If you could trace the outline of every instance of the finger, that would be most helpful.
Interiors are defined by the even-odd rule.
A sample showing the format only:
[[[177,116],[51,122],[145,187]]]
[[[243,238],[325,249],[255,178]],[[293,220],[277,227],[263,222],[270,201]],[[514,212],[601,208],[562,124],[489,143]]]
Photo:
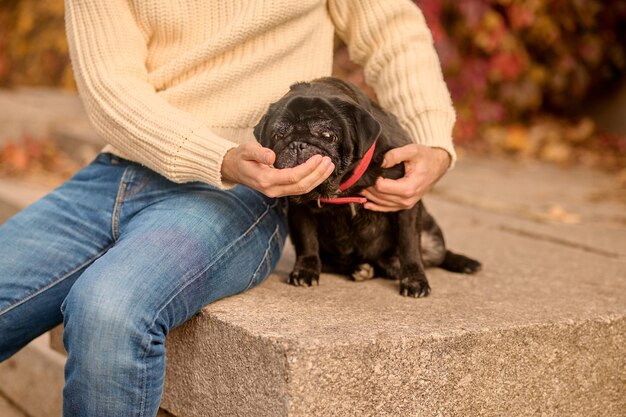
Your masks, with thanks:
[[[376,181],[375,189],[379,194],[390,195],[394,195],[402,197],[410,197],[419,193],[418,182],[414,178],[406,176],[396,180],[380,178]]]
[[[368,200],[380,205],[393,205],[398,202],[392,200],[394,196],[386,196],[376,192],[375,189],[367,190],[363,190],[360,194]]]
[[[406,209],[412,207],[416,201],[412,199],[407,199],[396,196],[390,196],[378,195],[372,192],[364,192],[363,195],[368,201],[378,206],[385,207],[391,209],[397,210]]]
[[[323,181],[331,173],[334,168],[328,157],[324,158],[317,154],[298,167],[281,169],[271,169],[270,171],[258,176],[258,184],[259,188],[268,195],[275,196],[302,194],[310,184]]]
[[[244,147],[242,154],[243,158],[250,161],[255,161],[267,165],[272,165],[275,160],[275,153],[271,149],[262,147],[259,143],[255,142],[248,142]]]
[[[396,148],[392,149],[385,154],[382,166],[384,168],[388,168],[396,165],[400,163],[408,160],[414,157],[418,154],[418,149],[417,145],[411,144]]]
[[[308,177],[304,179],[296,186],[286,191],[287,195],[294,195],[305,194],[309,192],[314,189],[321,184],[331,175],[334,170],[334,165],[331,163],[326,170],[321,172],[321,174],[318,174],[317,171],[312,174]]]
[[[319,185],[331,175],[335,167],[329,159],[325,159],[315,170],[295,183],[284,185],[280,185],[273,188],[274,194],[285,195],[297,195],[304,194],[312,190]]]
[[[393,212],[402,210],[402,208],[390,206],[383,206],[372,202],[368,202],[364,204],[364,208],[368,210],[376,211],[381,212]]]
[[[305,162],[292,168],[276,169],[272,170],[269,180],[273,186],[288,185],[298,184],[303,179],[316,172],[321,173],[325,172],[330,162],[330,158],[319,155],[314,155]]]
[[[380,193],[373,189],[364,190],[362,193],[368,200],[380,206],[402,210],[411,208],[418,202],[421,197],[422,196],[419,194],[409,196],[409,197]]]

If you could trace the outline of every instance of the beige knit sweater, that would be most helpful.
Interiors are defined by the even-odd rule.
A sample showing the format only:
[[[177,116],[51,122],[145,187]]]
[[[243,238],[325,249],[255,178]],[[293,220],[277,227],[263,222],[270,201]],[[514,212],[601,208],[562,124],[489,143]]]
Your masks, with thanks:
[[[444,148],[455,159],[451,136],[455,115],[428,28],[420,11],[408,0],[66,0],[66,25],[72,63],[80,94],[92,123],[108,145],[105,150],[145,165],[175,182],[202,181],[224,188],[219,170],[226,151],[253,138],[252,129],[270,104],[284,94],[292,83],[329,75],[332,67],[333,37],[335,31],[348,45],[351,58],[365,68],[366,80],[376,91],[381,105],[395,114],[417,143]]]

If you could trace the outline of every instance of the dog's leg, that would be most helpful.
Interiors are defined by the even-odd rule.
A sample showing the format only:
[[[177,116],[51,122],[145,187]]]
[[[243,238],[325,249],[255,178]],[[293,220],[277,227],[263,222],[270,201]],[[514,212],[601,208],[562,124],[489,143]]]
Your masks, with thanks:
[[[298,286],[311,286],[315,281],[319,286],[319,278],[321,270],[321,262],[319,254],[319,246],[316,217],[311,213],[309,208],[304,205],[291,204],[289,208],[288,218],[289,222],[291,239],[294,244],[296,253],[296,260],[294,268],[289,277],[289,283]]]
[[[420,238],[422,226],[422,203],[420,202],[412,209],[402,211],[398,213],[398,233],[399,243],[398,252],[402,271],[402,275],[400,279],[400,293],[405,296],[420,297],[424,297],[429,295],[431,290],[424,271],[423,263],[421,257]]]
[[[341,275],[349,275],[353,272],[355,268],[354,263],[351,259],[343,259],[340,257],[334,258],[326,257],[322,255],[321,257],[322,263],[322,272],[327,273]]]
[[[394,280],[402,278],[402,268],[399,257],[396,253],[394,255],[382,258],[377,260],[375,266],[375,275],[385,278]]]

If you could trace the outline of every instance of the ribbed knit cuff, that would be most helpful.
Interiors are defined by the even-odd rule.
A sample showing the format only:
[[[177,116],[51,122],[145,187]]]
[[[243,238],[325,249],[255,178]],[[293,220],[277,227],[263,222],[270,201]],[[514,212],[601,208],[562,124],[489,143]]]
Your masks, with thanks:
[[[214,185],[222,189],[233,188],[237,184],[222,180],[221,165],[227,151],[238,146],[236,143],[227,140],[216,135],[207,128],[203,127],[199,127],[191,131],[181,142],[173,157],[170,176],[177,182],[200,181]]]
[[[452,137],[452,128],[454,124],[455,118],[454,114],[440,111],[432,111],[428,112],[424,112],[407,121],[404,127],[408,130],[411,136],[417,143],[422,145],[444,149],[450,156],[450,164],[448,169],[452,169],[456,162],[457,156],[454,147]]]

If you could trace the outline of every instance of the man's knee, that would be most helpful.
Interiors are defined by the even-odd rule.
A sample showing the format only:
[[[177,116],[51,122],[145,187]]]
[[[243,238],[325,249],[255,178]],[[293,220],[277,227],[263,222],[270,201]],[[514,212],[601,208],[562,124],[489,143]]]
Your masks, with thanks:
[[[108,286],[106,279],[98,280],[83,280],[79,279],[74,285],[65,299],[61,307],[64,319],[64,342],[69,353],[78,346],[88,352],[111,353],[133,347],[132,344],[141,343],[145,332],[145,321],[140,312],[140,305],[121,289]]]

